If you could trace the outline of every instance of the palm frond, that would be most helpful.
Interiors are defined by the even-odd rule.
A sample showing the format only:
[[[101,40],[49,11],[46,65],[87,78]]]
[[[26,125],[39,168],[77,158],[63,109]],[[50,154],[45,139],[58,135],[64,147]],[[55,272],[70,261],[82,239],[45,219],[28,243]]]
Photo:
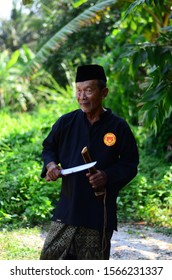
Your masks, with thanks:
[[[34,58],[30,61],[23,71],[22,76],[30,76],[38,70],[41,66],[52,54],[55,51],[62,46],[62,45],[67,39],[70,35],[78,31],[85,26],[88,21],[95,16],[97,12],[104,10],[106,7],[116,3],[118,1],[116,0],[108,0],[104,1],[99,1],[96,5],[92,6],[76,17],[58,31],[51,39],[46,42],[36,54]]]
[[[130,5],[126,11],[124,15],[124,20],[128,15],[129,14],[134,11],[136,7],[140,5],[145,3],[145,0],[137,0],[135,1],[131,4]]]

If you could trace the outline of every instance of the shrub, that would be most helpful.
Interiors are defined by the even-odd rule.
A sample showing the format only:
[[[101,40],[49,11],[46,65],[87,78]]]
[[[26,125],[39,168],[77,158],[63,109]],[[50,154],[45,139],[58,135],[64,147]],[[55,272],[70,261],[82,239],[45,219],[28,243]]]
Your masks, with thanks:
[[[68,99],[61,99],[61,102],[57,106],[53,106],[46,108],[40,108],[36,111],[31,113],[17,114],[11,114],[3,112],[0,113],[0,122],[1,127],[0,136],[0,207],[0,228],[10,224],[14,226],[19,224],[32,226],[38,224],[49,221],[56,201],[59,197],[60,185],[59,179],[57,182],[48,183],[40,177],[42,167],[41,150],[42,141],[49,131],[51,126],[60,115],[76,107],[74,103],[70,103]],[[147,155],[145,150],[146,134],[145,129],[132,127],[139,145],[140,155],[140,162],[138,174],[134,180],[120,192],[118,199],[118,215],[120,221],[143,221],[169,227],[171,226],[171,214],[172,203],[171,199],[172,177],[172,168],[170,165],[154,155]]]
[[[164,226],[171,227],[172,225],[171,217],[172,209],[172,197],[171,193],[172,185],[172,166],[161,160],[156,157],[150,156],[145,154],[145,151],[140,150],[140,163],[138,175],[136,177],[130,184],[121,191],[118,199],[119,215],[120,220],[131,221],[138,221],[143,220],[147,222],[152,224],[156,224],[160,226]]]

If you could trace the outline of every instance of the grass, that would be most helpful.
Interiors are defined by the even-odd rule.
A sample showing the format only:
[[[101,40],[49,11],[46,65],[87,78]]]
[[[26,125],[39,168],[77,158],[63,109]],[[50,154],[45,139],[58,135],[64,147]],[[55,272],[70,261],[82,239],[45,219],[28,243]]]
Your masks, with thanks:
[[[41,107],[36,111],[23,114],[19,113],[0,112],[0,167],[0,230],[0,259],[5,260],[23,260],[21,259],[38,260],[43,243],[43,239],[40,235],[42,230],[38,227],[32,228],[36,225],[44,224],[50,219],[55,201],[59,198],[60,183],[54,182],[48,186],[45,180],[40,180],[40,174],[42,166],[41,154],[42,146],[42,141],[49,131],[52,124],[59,116],[67,111],[74,109],[66,98],[58,101],[62,106]],[[131,182],[129,186],[121,191],[118,200],[118,211],[119,221],[129,222],[134,221],[143,221],[154,226],[158,226],[166,229],[167,234],[171,232],[172,226],[171,212],[172,202],[171,190],[172,188],[172,166],[151,154],[147,154],[145,146],[146,136],[145,130],[140,128],[135,128],[135,133],[140,150],[140,159],[139,172],[136,178]],[[26,229],[17,229],[26,226],[30,227]],[[9,228],[10,224],[12,228],[10,232]]]
[[[33,228],[28,228],[12,229],[6,228],[2,231],[0,231],[0,260],[39,260],[40,255],[41,251],[44,241],[44,236],[43,238],[44,233],[48,230],[49,226],[49,222],[42,227],[36,226]],[[154,230],[162,235],[166,236],[170,236],[172,232],[167,232],[166,233],[165,228],[154,228]],[[136,226],[133,230],[133,225],[130,230],[128,230],[127,234],[135,234],[139,236],[139,231]]]
[[[0,232],[0,260],[38,260],[40,255],[41,250],[44,242],[44,239],[42,235],[42,231],[40,227],[36,227],[32,228],[23,228],[16,230],[10,230],[12,231],[5,230]]]

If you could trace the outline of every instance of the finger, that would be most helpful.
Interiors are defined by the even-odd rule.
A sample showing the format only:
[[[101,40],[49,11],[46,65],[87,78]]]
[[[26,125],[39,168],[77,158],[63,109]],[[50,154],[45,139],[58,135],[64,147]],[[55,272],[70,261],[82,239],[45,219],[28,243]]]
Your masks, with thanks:
[[[50,178],[54,181],[60,176],[55,172],[54,172],[50,174]]]
[[[92,186],[94,192],[104,192],[105,190],[105,186],[103,185],[99,186]]]
[[[56,180],[59,176],[60,178],[61,173],[59,169],[55,168],[56,169],[53,169],[47,172],[47,174],[51,179],[52,180]]]
[[[90,183],[94,185],[94,184],[98,184],[102,182],[102,180],[103,182],[102,177],[98,176],[93,176],[95,177],[90,177],[89,180]]]
[[[47,182],[52,180],[50,178],[47,174],[45,178],[45,179]]]
[[[54,176],[58,177],[62,174],[61,173],[59,169],[57,169],[53,170],[53,172]]]

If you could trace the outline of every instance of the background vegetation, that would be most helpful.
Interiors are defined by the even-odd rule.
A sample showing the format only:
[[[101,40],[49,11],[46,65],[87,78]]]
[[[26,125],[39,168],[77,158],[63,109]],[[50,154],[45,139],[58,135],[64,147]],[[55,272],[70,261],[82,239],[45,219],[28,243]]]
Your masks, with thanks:
[[[24,1],[22,6],[18,0],[14,1],[10,19],[1,19],[0,44],[0,164],[0,229],[11,227],[25,226],[29,227],[44,223],[50,220],[54,204],[58,197],[60,189],[60,182],[51,183],[47,184],[40,176],[42,166],[41,153],[41,145],[42,141],[49,131],[51,126],[61,114],[72,110],[77,107],[74,97],[74,79],[77,66],[84,63],[99,63],[103,65],[107,74],[110,93],[104,104],[129,122],[136,137],[140,153],[140,162],[138,175],[127,187],[122,190],[118,199],[118,213],[120,221],[141,221],[160,226],[171,228],[172,202],[171,190],[172,186],[172,113],[172,50],[171,21],[172,1],[152,0],[125,1],[57,0],[52,1],[44,0]]]

